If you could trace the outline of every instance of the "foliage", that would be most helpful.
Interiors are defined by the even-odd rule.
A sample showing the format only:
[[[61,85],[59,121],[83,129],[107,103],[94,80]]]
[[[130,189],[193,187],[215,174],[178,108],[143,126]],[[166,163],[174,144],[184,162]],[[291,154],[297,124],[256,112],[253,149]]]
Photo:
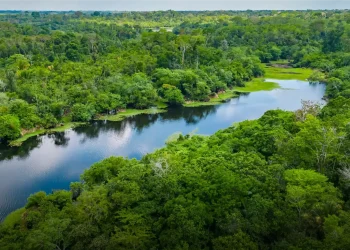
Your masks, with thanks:
[[[92,106],[81,104],[75,104],[72,108],[71,110],[72,120],[75,121],[85,122],[91,120],[91,119],[94,114],[94,110],[90,107]]]
[[[279,88],[279,86],[278,84],[271,81],[266,81],[262,79],[254,79],[251,81],[246,83],[245,86],[246,87],[235,87],[234,90],[238,92],[250,92],[266,90],[266,91],[271,90],[278,88]]]
[[[14,139],[20,136],[20,123],[18,118],[12,115],[6,114],[8,115],[1,115],[0,118],[0,139]]]
[[[349,209],[344,205],[350,197],[346,195],[350,184],[343,166],[349,160],[347,155],[350,138],[346,125],[339,123],[333,128],[325,118],[318,118],[311,115],[323,114],[315,111],[314,105],[305,102],[303,110],[295,113],[278,110],[267,111],[259,120],[243,122],[208,137],[179,135],[168,141],[166,147],[144,157],[140,160],[112,157],[95,164],[85,171],[81,177],[81,182],[72,183],[70,191],[57,191],[51,194],[40,192],[29,197],[25,208],[10,215],[0,229],[0,248],[36,249],[39,245],[47,249],[61,248],[72,249],[94,248],[113,249],[154,249],[225,249],[300,248],[311,245],[316,248],[346,249],[350,246],[347,237],[350,228]],[[306,112],[306,119],[298,119],[297,113]]]
[[[301,67],[310,67],[316,69],[309,81],[328,81],[327,93],[331,98],[340,95],[350,97],[349,78],[348,22],[339,24],[339,20],[345,20],[347,12],[328,11],[326,19],[317,12],[308,11],[288,12],[257,11],[247,12],[178,12],[168,11],[145,13],[131,12],[129,16],[121,13],[89,12],[44,13],[34,12],[30,14],[6,12],[0,16],[0,34],[2,38],[0,42],[0,87],[9,99],[5,102],[0,102],[0,110],[18,117],[22,129],[29,129],[54,126],[66,120],[86,121],[94,118],[95,113],[103,115],[115,114],[123,108],[145,109],[155,106],[160,99],[171,105],[181,105],[185,103],[210,104],[212,98],[230,89],[239,89],[248,91],[273,88],[272,84],[268,86],[253,78],[265,76],[269,78],[288,79],[293,78],[305,80],[313,71]],[[329,33],[338,38],[334,43],[329,39]],[[261,61],[272,66],[262,65]]]
[[[350,100],[349,11],[266,11],[237,12],[137,12],[125,13],[89,12],[45,13],[6,13],[0,16],[0,87],[5,93],[0,95],[0,139],[14,139],[20,135],[21,128],[51,127],[70,116],[73,121],[89,121],[97,114],[108,114],[99,119],[117,119],[142,112],[153,112],[152,107],[161,101],[174,105],[195,101],[211,102],[210,97],[246,88],[250,91],[274,86],[255,77],[310,80],[314,84],[319,81],[326,82],[328,103],[324,106],[305,101],[302,108],[295,112],[276,110],[267,111],[259,120],[240,122],[209,137],[182,135],[168,141],[165,147],[145,156],[140,160],[111,157],[93,165],[82,174],[80,182],[72,183],[70,191],[40,192],[30,196],[25,207],[12,213],[0,227],[0,249],[350,249],[350,184],[349,180],[350,146]]]
[[[168,103],[171,105],[180,105],[184,103],[184,97],[179,89],[172,85],[164,84],[161,91],[163,97],[166,101]]]

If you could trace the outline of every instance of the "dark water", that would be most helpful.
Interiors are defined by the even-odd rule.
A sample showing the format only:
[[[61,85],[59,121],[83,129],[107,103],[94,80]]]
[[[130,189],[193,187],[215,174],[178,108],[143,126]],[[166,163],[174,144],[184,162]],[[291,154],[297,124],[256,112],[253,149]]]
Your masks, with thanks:
[[[31,138],[18,148],[10,148],[3,145],[0,149],[0,221],[10,212],[24,205],[28,196],[33,193],[42,190],[49,193],[56,189],[68,189],[70,182],[79,180],[80,174],[92,164],[107,157],[115,155],[139,159],[143,155],[151,152],[158,148],[162,147],[169,136],[177,132],[187,134],[194,131],[199,134],[214,134],[217,130],[229,127],[232,123],[250,119],[259,118],[265,111],[278,108],[286,110],[295,110],[301,107],[301,100],[321,101],[325,90],[324,85],[312,85],[306,82],[292,80],[288,81],[273,80],[280,84],[283,89],[278,89],[271,91],[264,91],[247,94],[231,100],[221,105],[192,108],[184,108],[172,109],[165,113],[148,115],[139,115],[120,122],[95,122],[90,125],[59,133]]]

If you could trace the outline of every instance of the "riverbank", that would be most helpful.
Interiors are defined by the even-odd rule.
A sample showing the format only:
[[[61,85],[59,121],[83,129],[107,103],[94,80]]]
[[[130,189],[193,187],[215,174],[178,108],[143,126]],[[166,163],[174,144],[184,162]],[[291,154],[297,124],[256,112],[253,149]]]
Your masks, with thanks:
[[[87,123],[77,122],[68,122],[61,124],[61,125],[51,129],[45,129],[41,128],[24,134],[19,138],[10,142],[9,144],[12,148],[13,146],[16,147],[21,146],[23,142],[32,137],[44,134],[58,132],[63,132],[66,130],[80,126],[85,124]]]
[[[306,81],[313,71],[311,69],[301,68],[275,67],[264,64],[265,74],[265,78],[256,78],[249,82],[245,83],[245,87],[237,87],[218,94],[214,97],[210,98],[210,100],[206,102],[194,101],[183,104],[184,107],[195,107],[221,104],[227,100],[239,96],[239,93],[247,93],[259,91],[270,91],[280,87],[278,83],[270,81],[266,81],[265,79],[292,80],[302,80]],[[114,115],[101,115],[95,120],[121,121],[129,117],[142,114],[153,114],[166,112],[167,105],[163,102],[157,102],[156,107],[142,110],[134,109],[126,109]],[[61,132],[81,125],[86,123],[68,122],[62,124],[62,125],[52,129],[39,129],[25,134],[21,137],[15,140],[10,142],[9,146],[20,146],[23,142],[32,137],[48,133]]]
[[[247,93],[259,91],[269,91],[280,87],[278,83],[272,82],[266,82],[265,79],[261,78],[256,78],[249,82],[245,83],[245,87],[236,87],[219,94],[215,97],[211,98],[208,102],[198,102],[200,101],[187,102],[182,106],[187,107],[196,107],[203,106],[216,105],[221,104],[227,100],[233,98],[238,97],[240,92],[243,93]]]
[[[185,107],[194,107],[205,106],[216,105],[221,104],[227,100],[238,96],[238,94],[233,90],[227,90],[227,91],[217,94],[217,96],[215,97],[210,98],[210,100],[206,102],[194,101],[189,101],[182,105]]]
[[[280,88],[280,86],[278,83],[266,81],[265,79],[261,78],[256,78],[249,82],[245,83],[245,86],[243,87],[236,87],[235,86],[234,91],[238,92],[242,92],[246,93],[260,91],[270,91],[277,88]]]
[[[267,64],[264,64],[265,75],[264,78],[268,79],[289,80],[300,80],[307,81],[307,80],[313,72],[313,70],[312,69],[304,68],[289,68],[268,66]]]
[[[70,129],[87,124],[83,122],[68,122],[66,123],[62,123],[61,125],[51,129],[47,129],[39,128],[23,134],[20,138],[16,139],[17,140],[10,141],[9,146],[14,147],[18,147],[22,145],[22,143],[29,139],[29,138],[45,134],[59,132],[63,132]],[[156,104],[159,107],[141,110],[133,109],[127,109],[122,111],[117,114],[113,115],[102,115],[95,119],[96,120],[120,121],[125,120],[125,118],[141,114],[152,114],[159,113],[168,111],[164,108],[168,107],[164,103]]]
[[[79,177],[87,167],[107,157],[115,155],[139,159],[144,155],[163,147],[166,142],[176,138],[180,132],[184,135],[192,134],[209,135],[242,121],[257,119],[268,110],[280,109],[294,111],[302,106],[300,100],[321,101],[324,94],[324,89],[322,84],[313,85],[299,81],[277,81],[281,87],[275,92],[264,91],[251,93],[241,98],[237,98],[230,102],[226,102],[216,106],[208,106],[201,108],[174,108],[163,114],[135,116],[127,119],[127,122],[94,122],[78,129],[74,129],[64,134],[37,137],[41,140],[31,138],[19,148],[13,147],[3,147],[0,157],[0,172],[2,187],[0,191],[0,199],[4,202],[0,209],[0,220],[10,212],[15,210],[24,205],[28,196],[41,190],[50,193],[54,190],[63,189],[69,189],[70,183],[79,180]],[[288,90],[294,85],[294,90]],[[23,182],[27,185],[18,185]]]
[[[128,117],[129,117],[142,114],[153,114],[165,112],[167,111],[166,109],[155,107],[157,108],[143,109],[145,110],[131,109],[127,109],[117,113],[118,114],[112,115],[104,115],[100,116],[95,120],[100,120],[117,121],[121,121]]]

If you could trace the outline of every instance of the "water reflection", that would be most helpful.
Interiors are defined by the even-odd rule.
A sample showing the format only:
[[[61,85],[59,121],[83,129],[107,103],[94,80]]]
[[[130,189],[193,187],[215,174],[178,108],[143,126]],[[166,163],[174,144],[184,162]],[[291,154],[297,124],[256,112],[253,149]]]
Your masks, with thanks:
[[[67,147],[70,139],[69,136],[68,138],[65,132],[58,132],[56,133],[50,134],[49,133],[48,138],[52,139],[54,143],[56,146]]]
[[[179,131],[186,135],[195,130],[200,134],[211,134],[220,129],[226,128],[233,123],[248,119],[256,119],[268,110],[279,108],[289,110],[297,110],[300,106],[300,99],[308,100],[321,101],[325,90],[323,85],[312,85],[299,81],[278,81],[284,89],[278,89],[271,91],[265,91],[242,95],[218,106],[208,106],[192,108],[183,108],[171,109],[167,112],[158,114],[148,114],[132,117],[119,122],[96,121],[86,126],[79,127],[68,131],[30,138],[20,148],[0,146],[0,221],[7,214],[15,209],[24,205],[28,196],[32,193],[43,190],[49,193],[53,190],[68,188],[70,182],[78,180],[81,173],[92,164],[112,155],[118,155],[133,158],[138,158],[163,146],[169,136]]]
[[[201,106],[203,107],[189,108],[183,108],[171,109],[167,112],[158,114],[160,115],[162,120],[175,120],[184,119],[187,125],[194,125],[198,124],[201,120],[206,118],[210,115],[215,113],[220,106]]]
[[[161,113],[155,114],[146,114],[128,118],[120,122],[96,121],[93,122],[87,126],[83,126],[73,129],[78,135],[82,135],[81,143],[83,144],[87,141],[99,137],[101,133],[115,132],[119,133],[127,130],[128,127],[132,127],[133,130],[139,134],[143,133],[143,131],[151,126],[157,122],[174,121],[183,119],[187,125],[194,125],[198,124],[201,120],[206,118],[209,115],[215,113],[219,106],[203,106],[205,107],[189,108],[185,108],[181,107],[174,109],[169,109],[168,112]]]
[[[30,139],[30,143],[25,143],[20,147],[9,147],[5,144],[4,143],[0,144],[0,161],[7,160],[11,160],[15,157],[19,159],[24,160],[29,156],[30,152],[31,151],[36,148],[41,146],[42,142],[42,137],[38,136]]]

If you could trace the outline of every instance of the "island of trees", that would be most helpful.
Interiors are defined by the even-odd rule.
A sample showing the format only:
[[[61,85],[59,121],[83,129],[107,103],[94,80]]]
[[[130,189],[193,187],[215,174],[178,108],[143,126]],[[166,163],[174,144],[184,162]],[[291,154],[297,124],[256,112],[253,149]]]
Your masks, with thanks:
[[[306,101],[300,110],[293,112],[278,110],[267,111],[259,120],[242,122],[208,137],[181,135],[161,149],[138,160],[113,157],[96,164],[82,174],[80,182],[72,183],[69,191],[39,192],[29,197],[26,206],[10,214],[0,226],[0,249],[235,249],[350,249],[350,11],[339,11],[292,11],[144,12],[111,13],[103,12],[23,12],[1,13],[0,20],[0,138],[4,141],[16,139],[24,132],[42,128],[53,128],[66,122],[86,122],[105,114],[113,114],[128,108],[141,109],[166,105],[181,105],[194,101],[207,102],[221,93],[233,94],[235,88],[243,87],[255,78],[264,76],[268,65],[300,72],[305,68],[313,69],[313,74],[306,76],[312,84],[325,83],[327,104],[323,107]]]

